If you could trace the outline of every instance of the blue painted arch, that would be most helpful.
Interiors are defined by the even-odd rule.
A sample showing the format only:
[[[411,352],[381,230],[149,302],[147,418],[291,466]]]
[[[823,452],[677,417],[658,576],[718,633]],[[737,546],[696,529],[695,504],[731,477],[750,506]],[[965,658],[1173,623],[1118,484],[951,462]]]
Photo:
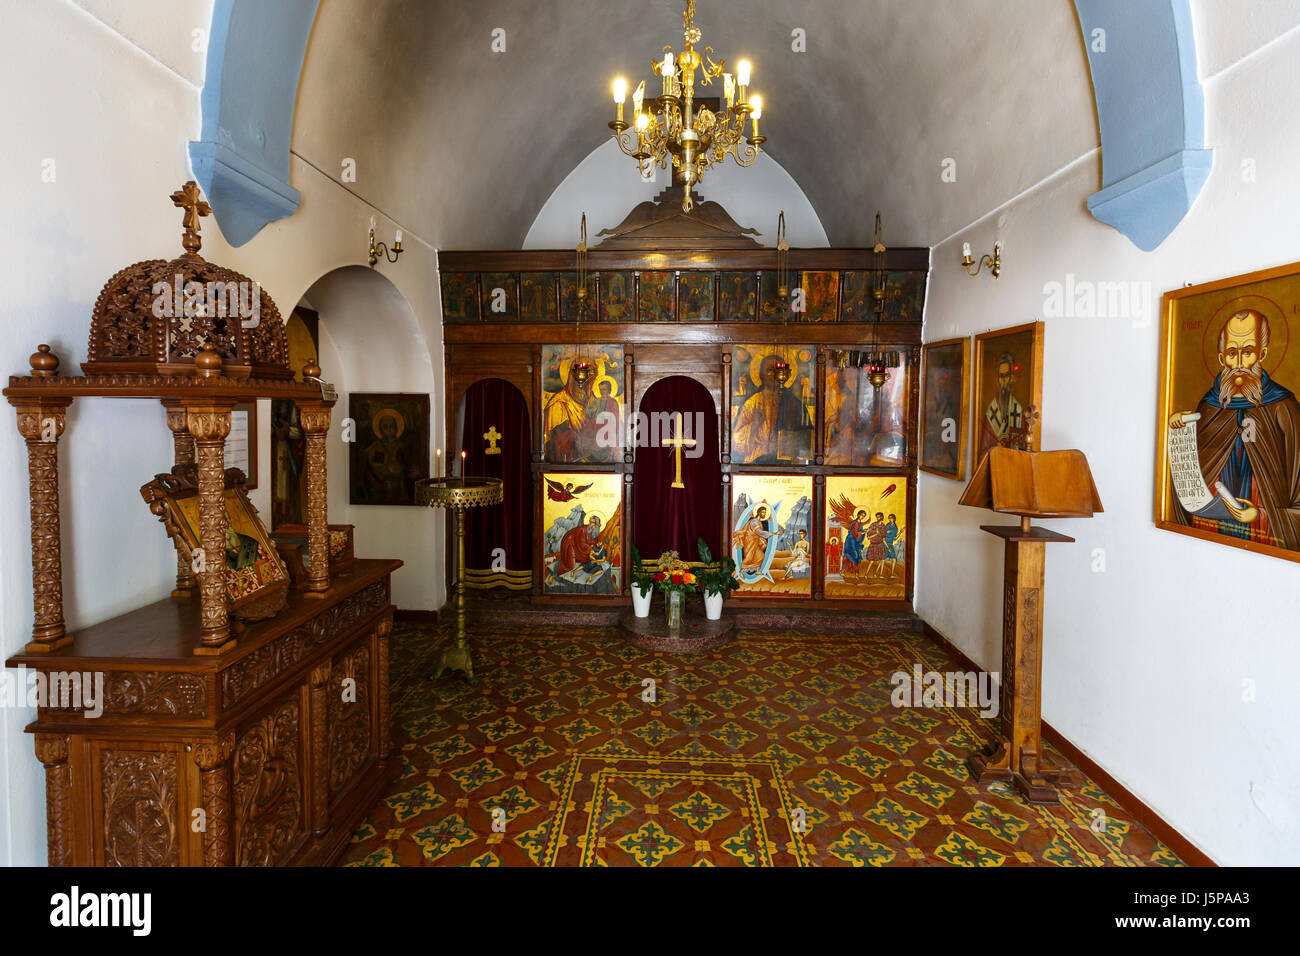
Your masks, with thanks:
[[[1102,141],[1103,188],[1088,198],[1087,205],[1095,218],[1121,231],[1142,251],[1153,251],[1186,216],[1212,170],[1213,151],[1205,147],[1205,103],[1197,72],[1192,18],[1188,0],[1074,0],[1089,61]]]
[[[188,145],[194,176],[204,191],[226,240],[236,247],[244,244],[268,223],[294,214],[302,196],[290,183],[290,149],[294,109],[303,59],[320,0],[216,0],[210,29],[205,81],[201,97],[202,118],[201,139]]]

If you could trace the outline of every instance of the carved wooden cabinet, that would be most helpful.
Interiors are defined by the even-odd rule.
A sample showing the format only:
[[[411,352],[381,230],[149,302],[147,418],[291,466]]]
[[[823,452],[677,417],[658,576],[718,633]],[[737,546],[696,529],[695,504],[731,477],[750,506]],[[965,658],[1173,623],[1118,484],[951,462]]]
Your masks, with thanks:
[[[392,618],[389,575],[402,563],[394,560],[358,560],[351,574],[334,578],[324,598],[293,591],[285,609],[273,619],[247,626],[230,652],[206,657],[192,653],[202,625],[191,600],[170,598],[80,631],[55,652],[21,654],[8,662],[59,677],[102,674],[102,715],[88,716],[85,698],[49,701],[82,706],[40,708],[33,724],[37,755],[46,770],[49,861],[51,865],[193,866],[327,864],[336,858],[397,767],[389,750],[388,647]]]

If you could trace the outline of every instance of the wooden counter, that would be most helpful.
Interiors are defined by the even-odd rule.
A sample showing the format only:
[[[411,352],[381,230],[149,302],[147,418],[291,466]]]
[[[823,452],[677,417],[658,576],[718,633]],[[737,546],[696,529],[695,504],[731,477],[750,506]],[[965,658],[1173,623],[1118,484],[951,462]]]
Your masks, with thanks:
[[[46,768],[49,860],[51,865],[326,865],[337,856],[398,765],[389,757],[388,640],[392,622],[390,579],[400,560],[358,560],[351,574],[334,577],[323,597],[292,592],[283,612],[241,630],[236,646],[222,655],[194,655],[202,629],[197,600],[170,598],[79,631],[54,652],[15,654],[7,666],[34,668],[47,677],[80,674],[89,692],[102,681],[102,701],[72,695],[48,700],[27,730],[35,735],[37,755]]]

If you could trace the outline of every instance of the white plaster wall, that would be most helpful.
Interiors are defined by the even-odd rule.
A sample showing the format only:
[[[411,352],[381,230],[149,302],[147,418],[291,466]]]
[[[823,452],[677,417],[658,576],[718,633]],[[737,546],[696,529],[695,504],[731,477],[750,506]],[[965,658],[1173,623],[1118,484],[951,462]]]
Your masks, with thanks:
[[[1048,547],[1043,682],[1044,718],[1217,862],[1227,864],[1300,864],[1300,706],[1293,685],[1300,661],[1300,566],[1160,530],[1152,524],[1160,295],[1165,290],[1300,260],[1300,237],[1292,218],[1300,200],[1295,158],[1300,152],[1300,30],[1278,38],[1265,35],[1243,53],[1240,34],[1231,37],[1234,59],[1227,65],[1223,45],[1214,46],[1215,75],[1206,82],[1207,142],[1216,150],[1214,172],[1190,214],[1160,248],[1148,254],[1087,214],[1083,199],[1100,186],[1100,154],[1095,151],[935,247],[924,328],[927,341],[1043,319],[1045,283],[1075,281],[1148,283],[1137,310],[1120,318],[1046,318],[1042,447],[1080,449],[1087,453],[1106,512],[1091,519],[1044,521],[1044,525],[1076,537],[1078,542]],[[983,667],[999,668],[1002,543],[976,527],[992,514],[956,505],[962,484],[922,473],[919,481],[917,611]],[[968,277],[957,265],[963,240],[982,253],[999,237],[1005,242],[1002,278]],[[1243,681],[1255,681],[1256,702],[1243,701]],[[1257,181],[1243,180],[1243,161],[1254,160]],[[1096,549],[1104,550],[1105,572],[1093,571]]]
[[[524,248],[535,249],[571,248],[577,245],[582,212],[587,214],[589,246],[601,242],[598,231],[619,225],[636,204],[652,199],[671,184],[667,170],[657,170],[653,182],[643,182],[634,161],[622,153],[612,138],[593,150],[556,188],[536,216],[525,238]],[[779,212],[784,209],[789,243],[795,247],[824,247],[829,244],[820,220],[800,187],[781,166],[764,151],[750,168],[741,168],[731,160],[707,172],[695,192],[702,200],[718,202],[740,226],[759,230],[755,240],[774,247]]]
[[[84,8],[67,0],[0,0],[4,56],[0,57],[0,123],[6,134],[0,155],[0,204],[6,225],[0,236],[0,374],[23,373],[36,344],[47,341],[70,373],[85,359],[91,309],[104,280],[132,261],[180,253],[180,215],[167,196],[191,175],[185,144],[199,135],[201,67],[192,61],[192,28],[207,25],[209,2],[151,3],[145,19],[130,0],[87,0]],[[364,328],[377,363],[392,358],[392,375],[370,361],[348,369],[356,332],[323,333],[322,365],[342,394],[335,422],[345,413],[348,388],[431,391],[435,443],[442,442],[441,321],[434,250],[402,223],[393,221],[294,156],[291,177],[304,198],[297,215],[269,226],[242,248],[230,249],[210,219],[205,220],[203,255],[260,280],[285,315],[317,279],[339,267],[364,264],[369,220],[375,215],[381,239],[404,227],[404,256],[379,268],[405,301],[406,317],[391,302],[374,313],[404,321],[401,327],[365,326],[365,305],[358,301],[344,328]],[[88,400],[74,403],[60,448],[66,619],[75,629],[166,596],[173,582],[174,560],[169,543],[139,496],[138,487],[171,464],[171,442],[160,407],[153,402]],[[29,640],[32,610],[26,453],[11,420],[0,432],[0,652],[8,658]],[[25,708],[0,708],[0,864],[39,865],[46,860],[43,775],[24,727],[35,715]],[[379,539],[359,541],[359,553],[404,558],[409,564],[393,578],[398,606],[426,608],[442,604],[439,513],[396,508]],[[336,429],[329,448],[331,519],[346,522],[346,463]],[[261,403],[258,508],[269,511],[269,409]],[[55,160],[55,182],[42,182],[45,159]]]

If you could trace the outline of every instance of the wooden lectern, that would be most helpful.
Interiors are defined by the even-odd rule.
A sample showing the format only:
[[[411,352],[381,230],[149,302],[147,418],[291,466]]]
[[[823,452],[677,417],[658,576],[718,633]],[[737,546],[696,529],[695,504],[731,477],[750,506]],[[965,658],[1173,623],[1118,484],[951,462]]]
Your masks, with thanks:
[[[1037,452],[995,447],[983,458],[958,503],[1021,516],[1019,525],[981,525],[981,529],[1005,540],[1002,664],[1000,687],[1000,726],[998,735],[969,757],[967,763],[978,782],[1010,779],[1031,803],[1058,803],[1055,785],[1068,781],[1068,769],[1047,765],[1041,750],[1041,669],[1045,543],[1072,542],[1073,538],[1029,524],[1032,517],[1089,517],[1103,510],[1084,454],[1076,450]]]

